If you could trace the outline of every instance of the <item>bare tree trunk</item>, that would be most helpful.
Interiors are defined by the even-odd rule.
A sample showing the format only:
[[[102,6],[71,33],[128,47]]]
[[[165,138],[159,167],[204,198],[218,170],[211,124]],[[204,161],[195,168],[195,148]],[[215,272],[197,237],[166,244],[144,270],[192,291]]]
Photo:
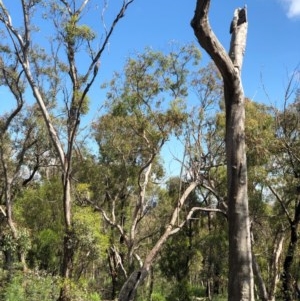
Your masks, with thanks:
[[[222,76],[224,84],[224,94],[226,110],[226,135],[225,139],[226,143],[228,201],[229,245],[229,267],[228,300],[239,301],[254,300],[254,285],[252,265],[252,259],[247,187],[247,172],[245,142],[245,121],[244,94],[241,79],[241,70],[246,41],[247,31],[247,23],[246,8],[235,10],[234,17],[231,26],[230,32],[232,35],[229,56],[213,32],[208,21],[208,16],[210,0],[197,0],[196,8],[194,17],[191,23],[199,43],[208,53],[212,58],[219,70]]]
[[[298,228],[300,220],[300,195],[296,201],[297,203],[294,218],[290,223],[290,239],[286,256],[283,265],[282,282],[284,298],[287,301],[291,301],[295,299],[295,292],[296,288],[294,285],[294,280],[292,276],[292,264],[293,264],[296,252],[298,240]]]
[[[255,256],[254,252],[252,255],[253,265],[253,271],[256,278],[256,281],[258,289],[259,300],[264,301],[268,301],[268,295],[264,280],[263,279],[262,277],[260,268]]]
[[[282,252],[284,239],[283,231],[281,230],[276,236],[275,238],[273,250],[273,254],[271,259],[270,268],[271,269],[270,274],[270,279],[268,291],[269,291],[269,300],[271,301],[275,301],[275,299],[276,287],[279,280],[279,259]]]
[[[69,284],[69,280],[72,276],[73,266],[73,260],[75,251],[76,239],[74,231],[72,230],[71,217],[71,188],[70,177],[68,171],[65,171],[63,175],[63,192],[64,194],[63,199],[64,211],[65,229],[63,247],[63,259],[61,269],[61,275],[65,282],[61,288],[60,295],[57,301],[70,301],[69,292],[70,289]]]
[[[17,241],[17,230],[13,221],[12,212],[11,188],[10,180],[7,175],[6,165],[2,160],[3,164],[5,173],[5,197],[6,213],[6,217],[7,223],[11,231],[13,239]],[[13,275],[13,266],[14,258],[13,251],[10,247],[4,252],[5,256],[5,268],[7,269],[8,273],[8,279],[11,279]]]
[[[152,296],[154,285],[154,271],[152,266],[149,272],[150,275],[149,276],[150,279],[149,280],[148,287],[147,296],[146,300],[148,301],[152,301]]]
[[[5,213],[5,217],[8,225],[11,231],[12,236],[15,242],[17,243],[19,233],[17,228],[14,222],[13,215],[13,198],[12,187],[13,177],[10,177],[6,162],[4,157],[3,150],[0,150],[1,161],[4,173],[4,190],[5,206],[6,208]],[[5,260],[6,258],[5,266],[8,271],[8,278],[11,278],[13,272],[14,254],[15,252],[10,248],[5,251]],[[17,246],[17,253],[19,260],[22,265],[24,271],[28,270],[27,269],[24,252]],[[19,171],[17,170],[15,174]]]

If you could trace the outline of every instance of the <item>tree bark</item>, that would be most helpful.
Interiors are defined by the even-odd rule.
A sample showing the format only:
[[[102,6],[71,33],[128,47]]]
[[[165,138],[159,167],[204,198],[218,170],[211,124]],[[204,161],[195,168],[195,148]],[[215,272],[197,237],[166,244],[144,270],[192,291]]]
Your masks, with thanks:
[[[65,38],[66,52],[69,65],[69,71],[70,83],[72,88],[71,99],[66,100],[67,108],[67,150],[65,150],[64,140],[59,137],[59,133],[55,127],[47,106],[47,102],[43,88],[48,89],[49,83],[44,87],[40,86],[38,78],[40,74],[36,74],[33,70],[32,65],[39,63],[33,61],[31,53],[35,54],[35,50],[32,48],[34,44],[31,34],[31,30],[32,12],[34,7],[40,1],[20,1],[22,8],[22,31],[14,27],[11,16],[2,1],[0,1],[0,21],[4,26],[8,34],[13,51],[11,53],[16,55],[15,59],[19,62],[41,112],[51,140],[59,158],[62,175],[64,217],[65,227],[65,233],[63,249],[63,260],[61,270],[61,275],[65,280],[62,287],[58,301],[70,301],[68,294],[71,274],[72,274],[74,250],[74,233],[72,227],[71,194],[71,178],[72,156],[75,140],[79,126],[82,107],[85,99],[98,73],[98,68],[101,56],[108,43],[117,23],[121,20],[129,6],[134,0],[123,1],[117,14],[105,36],[103,41],[98,51],[94,52],[91,58],[91,52],[87,50],[87,55],[91,59],[87,66],[86,71],[79,76],[76,63],[75,56],[79,51],[75,44],[76,36],[76,25],[73,32],[69,34],[65,28],[57,28],[59,35]],[[80,6],[76,9],[75,1],[57,1],[65,6],[65,10],[68,14],[69,21],[77,21],[91,0],[84,0]]]
[[[247,24],[246,8],[240,9],[236,9],[234,15],[230,32],[232,35],[229,56],[210,27],[208,16],[210,4],[210,0],[197,0],[195,14],[191,24],[193,28],[200,45],[204,48],[214,61],[222,76],[224,85],[224,93],[226,112],[226,135],[225,139],[226,145],[227,171],[228,207],[229,239],[229,270],[228,293],[228,300],[238,301],[247,300],[254,300],[254,286],[252,262],[249,212],[248,205],[247,178],[247,172],[245,142],[245,120],[244,95],[241,78],[241,71],[246,42],[247,28]]]
[[[277,234],[274,241],[273,252],[270,264],[270,274],[269,278],[270,278],[268,290],[269,297],[269,301],[275,301],[275,299],[276,287],[280,277],[279,276],[279,260],[282,252],[284,239],[284,235],[282,230],[280,230]]]

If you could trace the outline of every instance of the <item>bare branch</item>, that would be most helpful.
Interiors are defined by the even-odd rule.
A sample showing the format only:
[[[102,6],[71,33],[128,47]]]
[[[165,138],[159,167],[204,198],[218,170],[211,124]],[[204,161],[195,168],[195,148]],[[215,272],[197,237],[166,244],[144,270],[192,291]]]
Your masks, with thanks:
[[[98,69],[95,69],[95,66],[97,66],[99,60],[108,43],[111,36],[115,28],[115,27],[120,20],[120,19],[124,17],[125,12],[130,4],[134,2],[134,0],[126,1],[124,0],[122,6],[112,24],[109,31],[108,31],[100,49],[95,56],[90,65],[84,77],[86,80],[92,73],[92,77],[83,92],[82,99],[84,99],[93,83],[98,73]]]
[[[281,206],[286,215],[288,220],[291,225],[293,222],[285,205],[282,199],[276,191],[271,185],[268,185],[268,187],[276,198]]]
[[[195,212],[200,211],[207,212],[211,212],[222,213],[227,219],[227,212],[223,210],[217,208],[201,207],[193,207],[189,212],[186,217],[186,219],[170,232],[170,235],[172,235],[176,233],[181,229],[182,229],[185,224],[190,220]]]

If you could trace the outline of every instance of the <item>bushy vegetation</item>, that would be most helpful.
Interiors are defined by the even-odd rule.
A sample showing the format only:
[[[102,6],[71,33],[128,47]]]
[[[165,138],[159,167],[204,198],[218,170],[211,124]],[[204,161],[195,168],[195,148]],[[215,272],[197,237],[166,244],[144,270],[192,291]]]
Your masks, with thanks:
[[[225,300],[228,292],[228,210],[226,156],[224,138],[226,131],[226,120],[221,77],[214,64],[200,65],[201,54],[194,44],[172,46],[172,51],[159,52],[149,48],[127,59],[122,71],[114,74],[110,81],[101,86],[106,92],[106,100],[98,99],[98,93],[90,94],[90,89],[97,76],[101,55],[109,39],[104,39],[103,47],[94,44],[98,34],[82,22],[81,9],[76,9],[75,1],[54,1],[48,6],[42,1],[24,1],[25,27],[19,33],[12,25],[8,12],[0,0],[0,19],[3,42],[0,46],[0,82],[15,102],[11,110],[0,114],[0,301],[88,301],[115,300],[133,275],[137,275],[132,291],[139,287],[135,299],[139,301],[172,301]],[[248,158],[248,191],[251,222],[252,254],[258,268],[254,271],[257,297],[263,299],[263,286],[270,300],[275,297],[287,300],[294,300],[300,291],[296,284],[300,281],[299,265],[298,232],[300,217],[300,153],[299,90],[287,90],[283,108],[279,110],[245,98],[246,120],[245,136]],[[36,12],[44,22],[52,21],[53,39],[46,50],[37,46],[29,33],[34,29],[34,35],[40,33],[29,21]],[[88,128],[87,138],[81,127],[80,118],[88,113],[92,102],[103,103],[103,110]],[[179,172],[172,174],[167,172],[168,165],[179,165]],[[86,70],[78,66],[79,57],[88,62]],[[123,6],[111,30],[123,15],[128,5]],[[166,156],[166,149],[171,150],[172,156],[179,153],[181,158]],[[105,30],[103,35],[108,37],[112,32]]]

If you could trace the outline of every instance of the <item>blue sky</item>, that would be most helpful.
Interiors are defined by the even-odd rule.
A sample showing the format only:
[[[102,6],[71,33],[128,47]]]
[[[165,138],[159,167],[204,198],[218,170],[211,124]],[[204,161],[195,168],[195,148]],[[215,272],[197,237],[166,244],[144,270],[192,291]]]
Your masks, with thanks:
[[[242,73],[245,95],[259,102],[264,102],[274,105],[280,105],[290,75],[300,62],[300,0],[251,0],[249,3],[237,0],[227,1],[226,4],[218,0],[212,0],[210,15],[210,21],[213,29],[224,47],[228,50],[230,39],[229,28],[235,8],[247,5],[248,9],[248,20],[249,24],[246,51]],[[125,58],[135,50],[142,51],[146,45],[159,50],[167,49],[169,42],[173,40],[183,43],[196,42],[190,22],[193,16],[196,0],[157,0],[145,1],[137,0],[132,5],[117,29],[110,43],[110,49],[106,58],[103,62],[102,68],[104,76],[108,75],[112,66],[121,71]],[[209,59],[203,49],[202,51],[204,65]],[[267,98],[264,87],[268,94]]]
[[[256,101],[280,107],[288,81],[289,77],[300,61],[300,0],[254,0],[248,1],[233,0],[224,2],[219,0],[211,0],[210,21],[213,29],[224,47],[228,49],[230,41],[229,28],[235,8],[242,7],[246,4],[248,8],[248,34],[246,51],[242,73],[245,95]],[[104,91],[100,91],[100,84],[112,78],[113,71],[119,71],[123,68],[126,58],[136,51],[141,52],[145,47],[150,46],[155,50],[168,51],[168,45],[172,40],[182,44],[193,42],[197,43],[190,25],[197,0],[136,0],[130,6],[125,16],[117,26],[102,60],[98,79],[93,88],[93,95],[90,95],[91,101],[91,112],[88,116],[87,122],[96,115],[105,97]],[[0,86],[0,114],[8,107],[12,100]],[[108,8],[105,17],[108,27],[110,23],[109,17],[115,15],[110,13],[110,9],[114,9],[120,1],[108,0]],[[100,27],[99,20],[101,8],[93,14],[99,18],[91,23]],[[201,49],[203,56],[203,65],[207,64],[209,58],[205,52]],[[8,5],[13,5],[12,12],[18,14],[13,3],[3,0]],[[92,19],[93,11],[87,18]],[[29,98],[33,94],[29,93]]]
[[[224,2],[213,0],[210,12],[210,21],[213,29],[224,47],[228,49],[230,41],[229,28],[235,8],[242,7],[246,4],[248,8],[248,19],[249,23],[246,52],[242,71],[244,88],[246,96],[260,102],[281,107],[285,91],[290,75],[300,62],[300,0],[289,1],[269,0],[251,0],[249,3],[235,0]],[[183,43],[196,42],[190,22],[193,16],[196,0],[152,0],[150,1],[137,1],[133,4],[117,29],[110,44],[110,50],[102,66],[104,72],[100,75],[105,77],[110,68],[119,66],[119,71],[122,66],[122,61],[134,50],[142,51],[146,45],[159,50],[168,50],[168,43],[173,40]],[[183,151],[182,146],[172,144],[165,147],[163,155],[165,159],[167,172],[171,174],[179,173],[181,165],[170,159],[170,155],[181,159]],[[210,59],[203,49],[203,64],[207,63]]]
[[[235,8],[247,5],[249,26],[246,51],[242,73],[244,88],[246,96],[260,102],[280,106],[288,80],[289,76],[300,62],[300,0],[252,0],[248,3],[240,0],[231,0],[224,4],[219,0],[211,0],[210,21],[213,29],[224,47],[228,49],[230,39],[229,28]],[[156,50],[168,51],[168,45],[172,40],[182,44],[193,42],[197,43],[190,25],[190,21],[193,16],[196,0],[154,0],[148,1],[136,0],[130,6],[125,16],[117,26],[109,45],[101,62],[101,67],[97,81],[93,89],[98,96],[102,94],[99,90],[100,83],[111,78],[113,71],[119,71],[123,68],[126,58],[136,51],[142,51],[147,45]],[[107,0],[108,5],[106,19],[108,27],[110,23],[110,12],[119,6],[120,0]],[[99,18],[91,24],[99,27],[99,19],[101,8],[93,16]],[[6,0],[8,6],[12,5],[11,10],[12,14],[18,14],[15,5]],[[203,49],[203,64],[207,63],[209,59]],[[94,110],[101,100],[97,100],[93,105]],[[23,20],[17,15],[12,21]],[[0,97],[4,90],[0,88]],[[263,85],[268,94],[268,98],[263,88]],[[44,29],[45,35],[49,33]]]

